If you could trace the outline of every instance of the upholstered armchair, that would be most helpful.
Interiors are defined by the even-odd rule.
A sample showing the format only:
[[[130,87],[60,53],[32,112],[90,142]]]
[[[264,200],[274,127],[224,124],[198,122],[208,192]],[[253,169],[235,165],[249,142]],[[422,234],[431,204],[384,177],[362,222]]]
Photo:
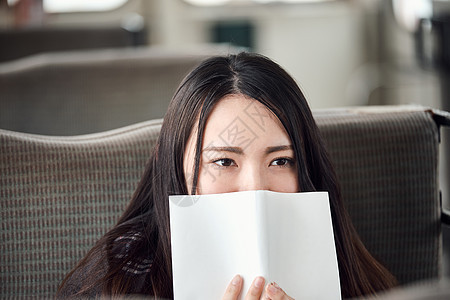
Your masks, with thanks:
[[[159,133],[162,120],[154,120],[99,133],[68,137],[27,134],[0,129],[0,196],[1,204],[0,283],[0,298],[9,296],[26,297],[52,297],[64,276],[93,245],[116,221],[127,204],[139,180]],[[341,183],[344,199],[358,232],[368,249],[393,272],[402,285],[441,277],[443,268],[443,255],[441,227],[442,213],[438,180],[439,124],[449,124],[450,119],[447,113],[416,106],[364,107],[314,111],[314,115],[335,165]]]

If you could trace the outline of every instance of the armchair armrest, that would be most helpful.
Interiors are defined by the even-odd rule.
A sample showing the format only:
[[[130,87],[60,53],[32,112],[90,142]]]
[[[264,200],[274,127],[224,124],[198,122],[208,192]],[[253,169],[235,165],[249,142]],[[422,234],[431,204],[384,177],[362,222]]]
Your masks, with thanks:
[[[432,115],[434,120],[439,128],[442,126],[450,126],[450,113],[445,111],[433,109],[432,111]],[[441,223],[450,226],[450,210],[445,208],[443,204],[442,203],[442,194],[441,197],[441,209],[442,207],[441,214]],[[439,135],[439,139],[441,138]],[[440,129],[439,132],[440,134]]]
[[[450,227],[450,210],[446,209],[447,208],[442,208],[441,215],[441,223],[447,225],[449,225]]]

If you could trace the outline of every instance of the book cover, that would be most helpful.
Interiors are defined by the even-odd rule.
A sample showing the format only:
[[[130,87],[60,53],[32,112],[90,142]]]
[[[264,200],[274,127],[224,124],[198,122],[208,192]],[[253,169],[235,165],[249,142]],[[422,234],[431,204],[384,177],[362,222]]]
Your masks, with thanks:
[[[169,197],[174,295],[175,299],[221,299],[229,282],[238,273],[244,278],[244,286],[240,298],[243,299],[253,279],[258,276],[264,276],[267,284],[274,281],[290,296],[299,299],[340,299],[339,275],[327,192],[285,193],[266,191],[246,191],[232,193],[201,195],[178,195]]]

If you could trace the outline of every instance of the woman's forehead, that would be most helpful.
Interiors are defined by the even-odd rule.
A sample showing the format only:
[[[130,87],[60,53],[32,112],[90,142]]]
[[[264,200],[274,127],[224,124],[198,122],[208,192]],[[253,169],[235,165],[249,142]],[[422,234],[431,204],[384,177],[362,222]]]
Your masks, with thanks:
[[[204,146],[208,146],[208,142],[223,146],[231,146],[245,148],[259,139],[261,143],[269,138],[274,142],[285,143],[289,140],[283,126],[274,113],[258,101],[243,95],[230,95],[223,98],[217,103],[207,119],[204,135]]]

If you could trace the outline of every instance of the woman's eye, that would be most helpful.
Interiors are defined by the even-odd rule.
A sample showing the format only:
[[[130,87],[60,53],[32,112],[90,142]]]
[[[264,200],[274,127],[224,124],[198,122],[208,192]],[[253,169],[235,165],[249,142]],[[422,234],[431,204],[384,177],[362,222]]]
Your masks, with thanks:
[[[291,159],[287,158],[280,158],[273,160],[270,165],[273,166],[281,166],[279,167],[287,166],[291,166],[293,165],[293,161]]]
[[[212,162],[217,165],[223,167],[227,167],[234,166],[237,164],[231,159],[225,158],[223,159],[219,159]]]

